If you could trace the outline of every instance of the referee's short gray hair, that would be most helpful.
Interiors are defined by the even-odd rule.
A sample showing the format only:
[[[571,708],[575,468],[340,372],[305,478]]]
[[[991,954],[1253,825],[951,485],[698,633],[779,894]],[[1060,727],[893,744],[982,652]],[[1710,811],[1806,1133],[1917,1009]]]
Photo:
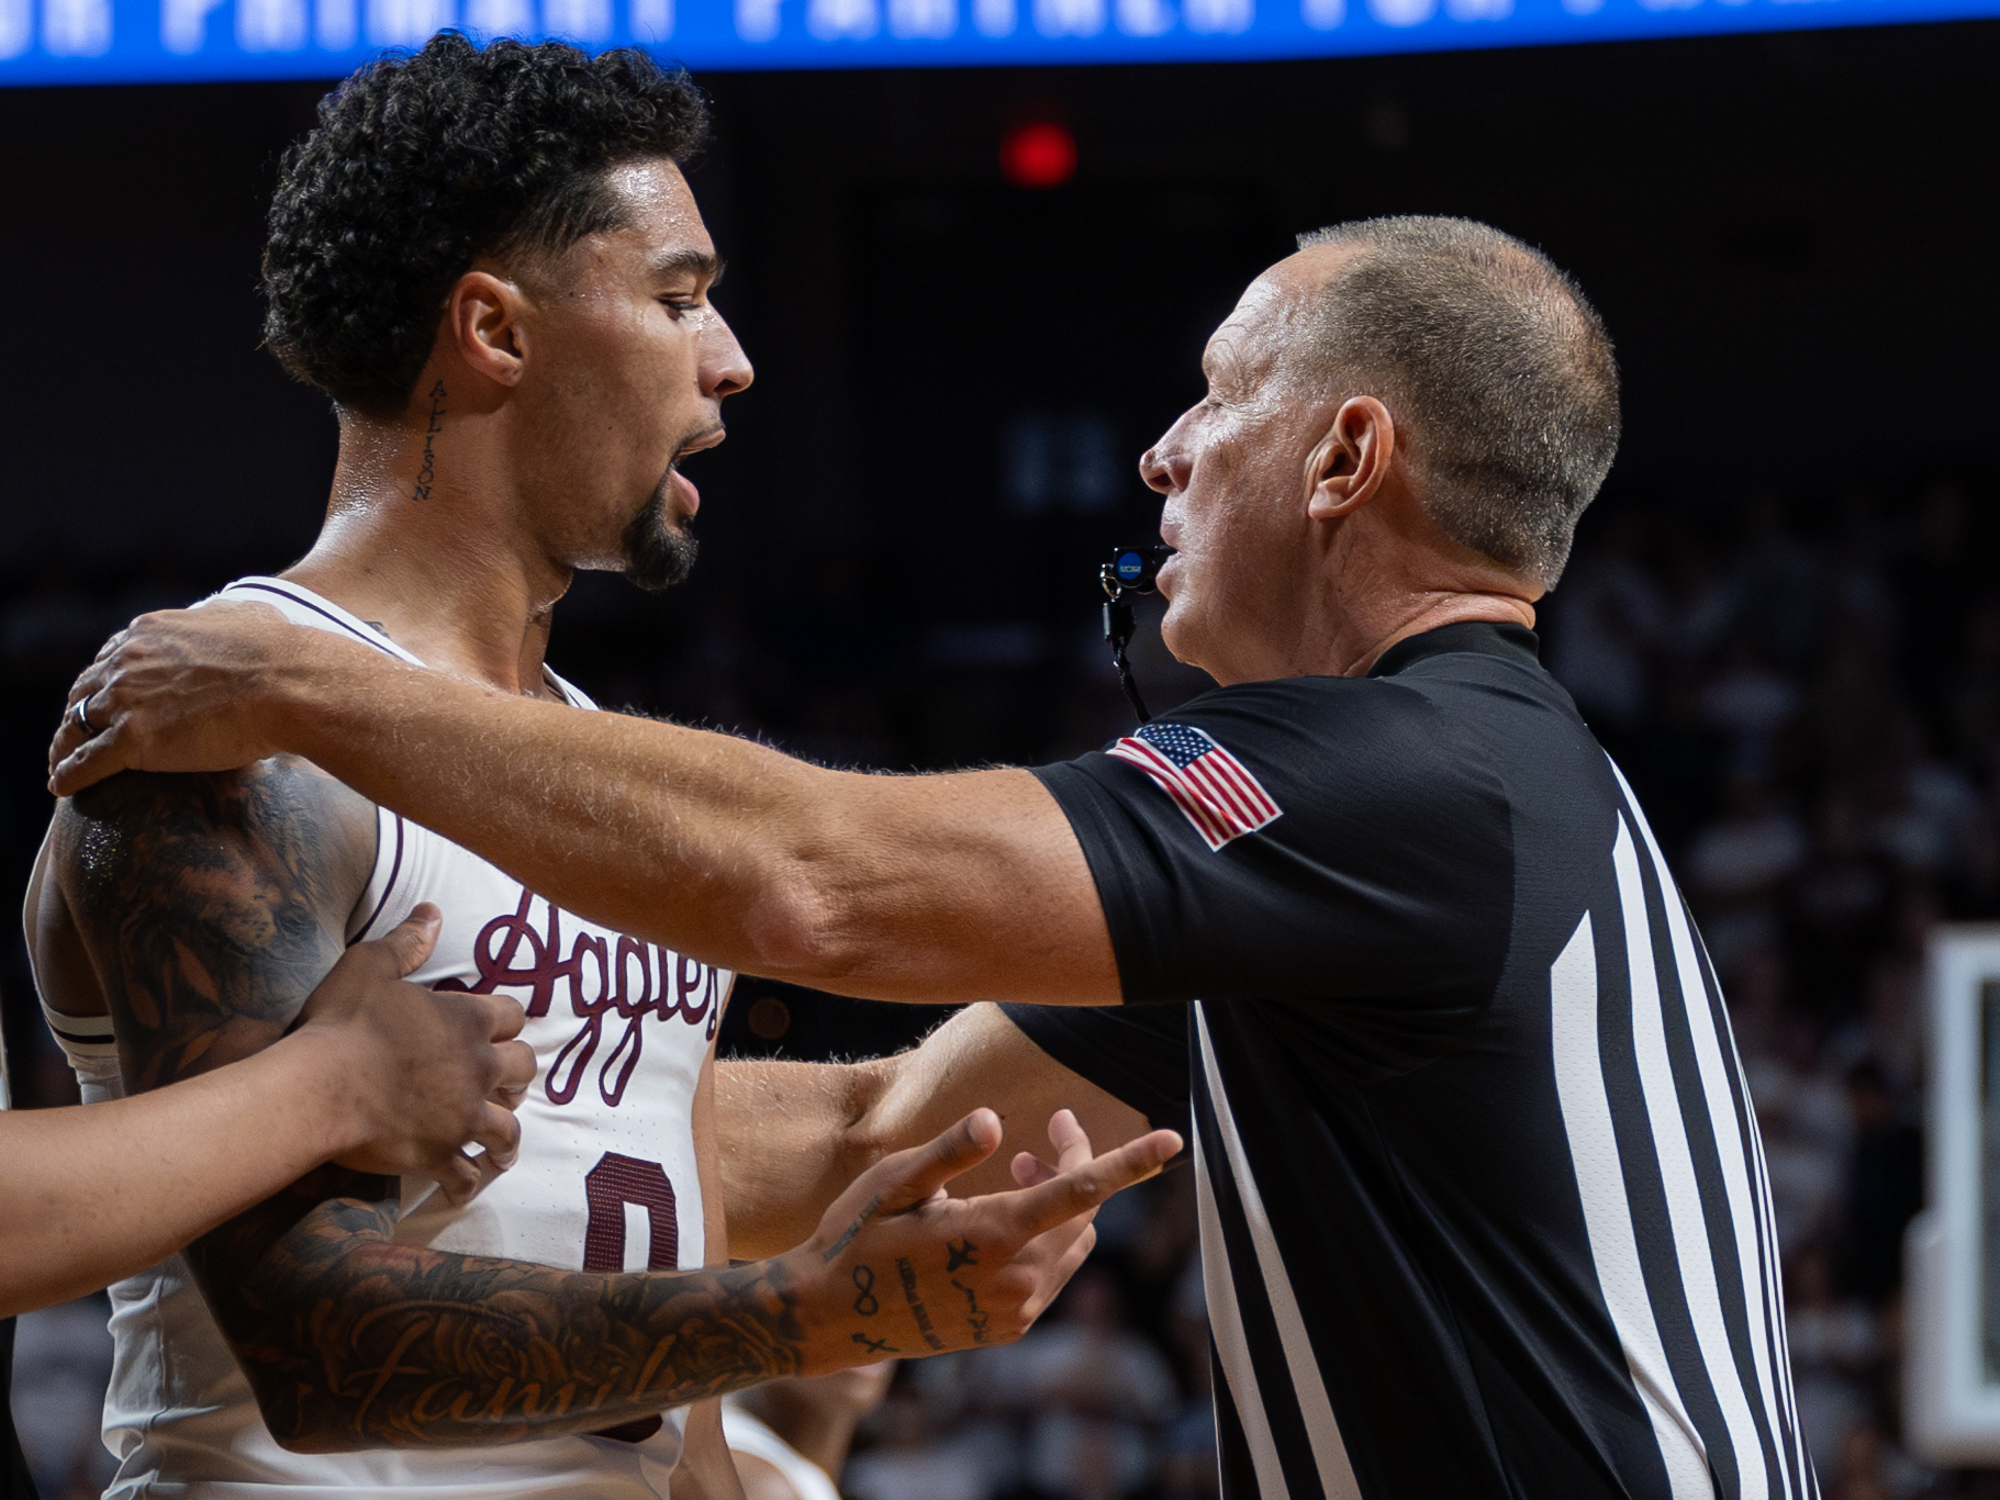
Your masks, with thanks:
[[[1308,339],[1296,353],[1302,374],[1342,395],[1375,394],[1389,407],[1422,483],[1425,506],[1451,538],[1552,588],[1567,561],[1576,522],[1597,492],[1613,460],[1620,432],[1618,374],[1610,337],[1577,284],[1538,251],[1489,225],[1452,217],[1391,217],[1340,224],[1299,236],[1299,248],[1350,246],[1361,252],[1328,278],[1307,310]]]

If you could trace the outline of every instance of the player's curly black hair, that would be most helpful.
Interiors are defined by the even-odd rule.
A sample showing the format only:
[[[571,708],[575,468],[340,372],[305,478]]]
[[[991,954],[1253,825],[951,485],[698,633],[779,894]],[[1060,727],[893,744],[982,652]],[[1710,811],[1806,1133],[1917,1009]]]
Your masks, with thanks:
[[[603,182],[606,169],[638,158],[685,158],[703,142],[709,125],[705,100],[683,72],[664,70],[639,49],[619,49],[593,57],[567,44],[497,41],[483,48],[446,31],[412,55],[384,57],[360,69],[321,102],[317,126],[286,155],[269,215],[263,270],[266,342],[289,371],[354,409],[390,415],[402,409],[429,355],[448,290],[478,256],[530,249],[558,252],[590,233],[618,227],[620,207]]]

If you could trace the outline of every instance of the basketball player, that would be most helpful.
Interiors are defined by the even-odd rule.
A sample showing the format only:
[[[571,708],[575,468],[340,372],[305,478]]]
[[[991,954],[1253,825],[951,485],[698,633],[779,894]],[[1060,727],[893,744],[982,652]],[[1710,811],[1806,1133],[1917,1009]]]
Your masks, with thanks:
[[[412,977],[435,988],[518,995],[537,1062],[517,1165],[460,1204],[421,1182],[325,1168],[114,1291],[115,1372],[105,1414],[120,1495],[426,1494],[505,1500],[639,1500],[675,1494],[738,1495],[715,1408],[659,1412],[770,1377],[1014,1337],[1089,1248],[1087,1210],[1179,1148],[1170,1135],[1096,1163],[1072,1120],[1053,1122],[1062,1174],[1024,1167],[1021,1193],[965,1205],[931,1201],[943,1182],[993,1149],[999,1122],[979,1112],[887,1172],[863,1178],[808,1245],[752,1267],[701,1272],[725,1256],[711,1121],[713,1045],[731,974],[564,910],[465,850],[355,795],[305,761],[282,756],[223,777],[124,777],[60,807],[45,850],[33,943],[39,979],[71,1038],[108,1011],[117,1043],[65,1040],[94,1093],[149,1089],[273,1043],[341,952],[431,901],[445,913],[437,948]],[[248,578],[221,591],[416,670],[588,716],[589,702],[543,664],[553,607],[578,567],[614,568],[655,589],[686,572],[697,495],[676,464],[723,437],[719,406],[752,372],[708,294],[720,265],[677,164],[704,126],[699,95],[639,54],[469,42],[447,34],[412,57],[371,64],[334,94],[281,174],[265,261],[271,345],[336,402],[342,436],[326,525],[310,554],[281,577]]]

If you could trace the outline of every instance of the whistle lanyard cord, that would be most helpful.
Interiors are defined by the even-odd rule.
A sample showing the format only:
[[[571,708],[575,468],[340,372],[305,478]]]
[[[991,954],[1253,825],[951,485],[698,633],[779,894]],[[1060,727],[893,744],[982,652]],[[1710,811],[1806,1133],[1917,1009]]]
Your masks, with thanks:
[[[1150,722],[1151,716],[1143,701],[1126,658],[1124,647],[1120,644],[1114,648],[1114,661],[1119,674],[1121,686],[1142,725]]]
[[[1104,637],[1111,648],[1121,687],[1142,725],[1149,722],[1151,717],[1139,692],[1126,655],[1126,649],[1134,629],[1134,620],[1130,605],[1125,602],[1122,590],[1113,591],[1107,586],[1108,600],[1104,607]]]

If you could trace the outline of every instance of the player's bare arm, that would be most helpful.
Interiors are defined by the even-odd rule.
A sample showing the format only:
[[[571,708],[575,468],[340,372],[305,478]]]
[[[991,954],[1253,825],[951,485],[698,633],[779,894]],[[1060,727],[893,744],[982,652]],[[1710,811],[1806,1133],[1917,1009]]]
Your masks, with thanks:
[[[1020,1153],[1042,1154],[1042,1124],[1060,1109],[1071,1109],[1093,1143],[1110,1144],[1135,1140],[1150,1129],[1144,1115],[1055,1060],[1021,1032],[997,1005],[978,1003],[954,1016],[915,1048],[890,1057],[848,1064],[738,1059],[717,1064],[716,1096],[731,1253],[740,1260],[774,1254],[805,1237],[849,1181],[887,1155],[929,1139],[981,1104],[996,1110],[1005,1133],[996,1153],[955,1181],[952,1191],[969,1196],[1012,1186],[1012,1162]]]
[[[525,1017],[518,1003],[489,995],[470,1005],[398,981],[427,957],[438,926],[430,907],[383,937],[351,948],[314,992],[297,1030],[257,1056],[144,1095],[61,1109],[0,1114],[0,1300],[1,1316],[83,1295],[155,1263],[328,1159],[424,1171],[447,1183],[480,1179],[461,1148],[476,1139],[497,1166],[512,1157],[520,1128],[507,1108],[534,1077],[534,1054],[515,1037]],[[52,914],[29,925],[42,970],[73,925]],[[30,916],[62,903],[52,884],[38,880],[30,895]]]
[[[1024,1330],[1090,1247],[1089,1213],[1111,1192],[1152,1172],[1179,1144],[1168,1132],[1096,1158],[1072,1121],[1060,1141],[1062,1175],[1008,1196],[944,1200],[941,1186],[998,1145],[998,1120],[984,1112],[862,1177],[835,1203],[813,1236],[783,1257],[733,1269],[620,1275],[573,1272],[397,1245],[394,1180],[329,1166],[196,1241],[188,1260],[279,1441],[302,1450],[481,1443],[606,1428],[772,1377],[1010,1338]],[[121,776],[60,811],[55,864],[117,1023],[128,1086],[144,1090],[196,1075],[275,1042],[335,957],[368,850],[353,795],[302,762],[279,760],[216,777]]]
[[[1054,799],[1024,770],[891,778],[825,770],[740,739],[622,716],[584,716],[412,669],[255,609],[211,609],[146,617],[114,642],[72,689],[86,722],[70,714],[53,749],[57,789],[72,790],[120,768],[216,769],[284,749],[305,755],[367,796],[443,833],[575,911],[720,965],[874,998],[927,1001],[1001,999],[1102,1005],[1120,998],[1108,931],[1084,855]]]

